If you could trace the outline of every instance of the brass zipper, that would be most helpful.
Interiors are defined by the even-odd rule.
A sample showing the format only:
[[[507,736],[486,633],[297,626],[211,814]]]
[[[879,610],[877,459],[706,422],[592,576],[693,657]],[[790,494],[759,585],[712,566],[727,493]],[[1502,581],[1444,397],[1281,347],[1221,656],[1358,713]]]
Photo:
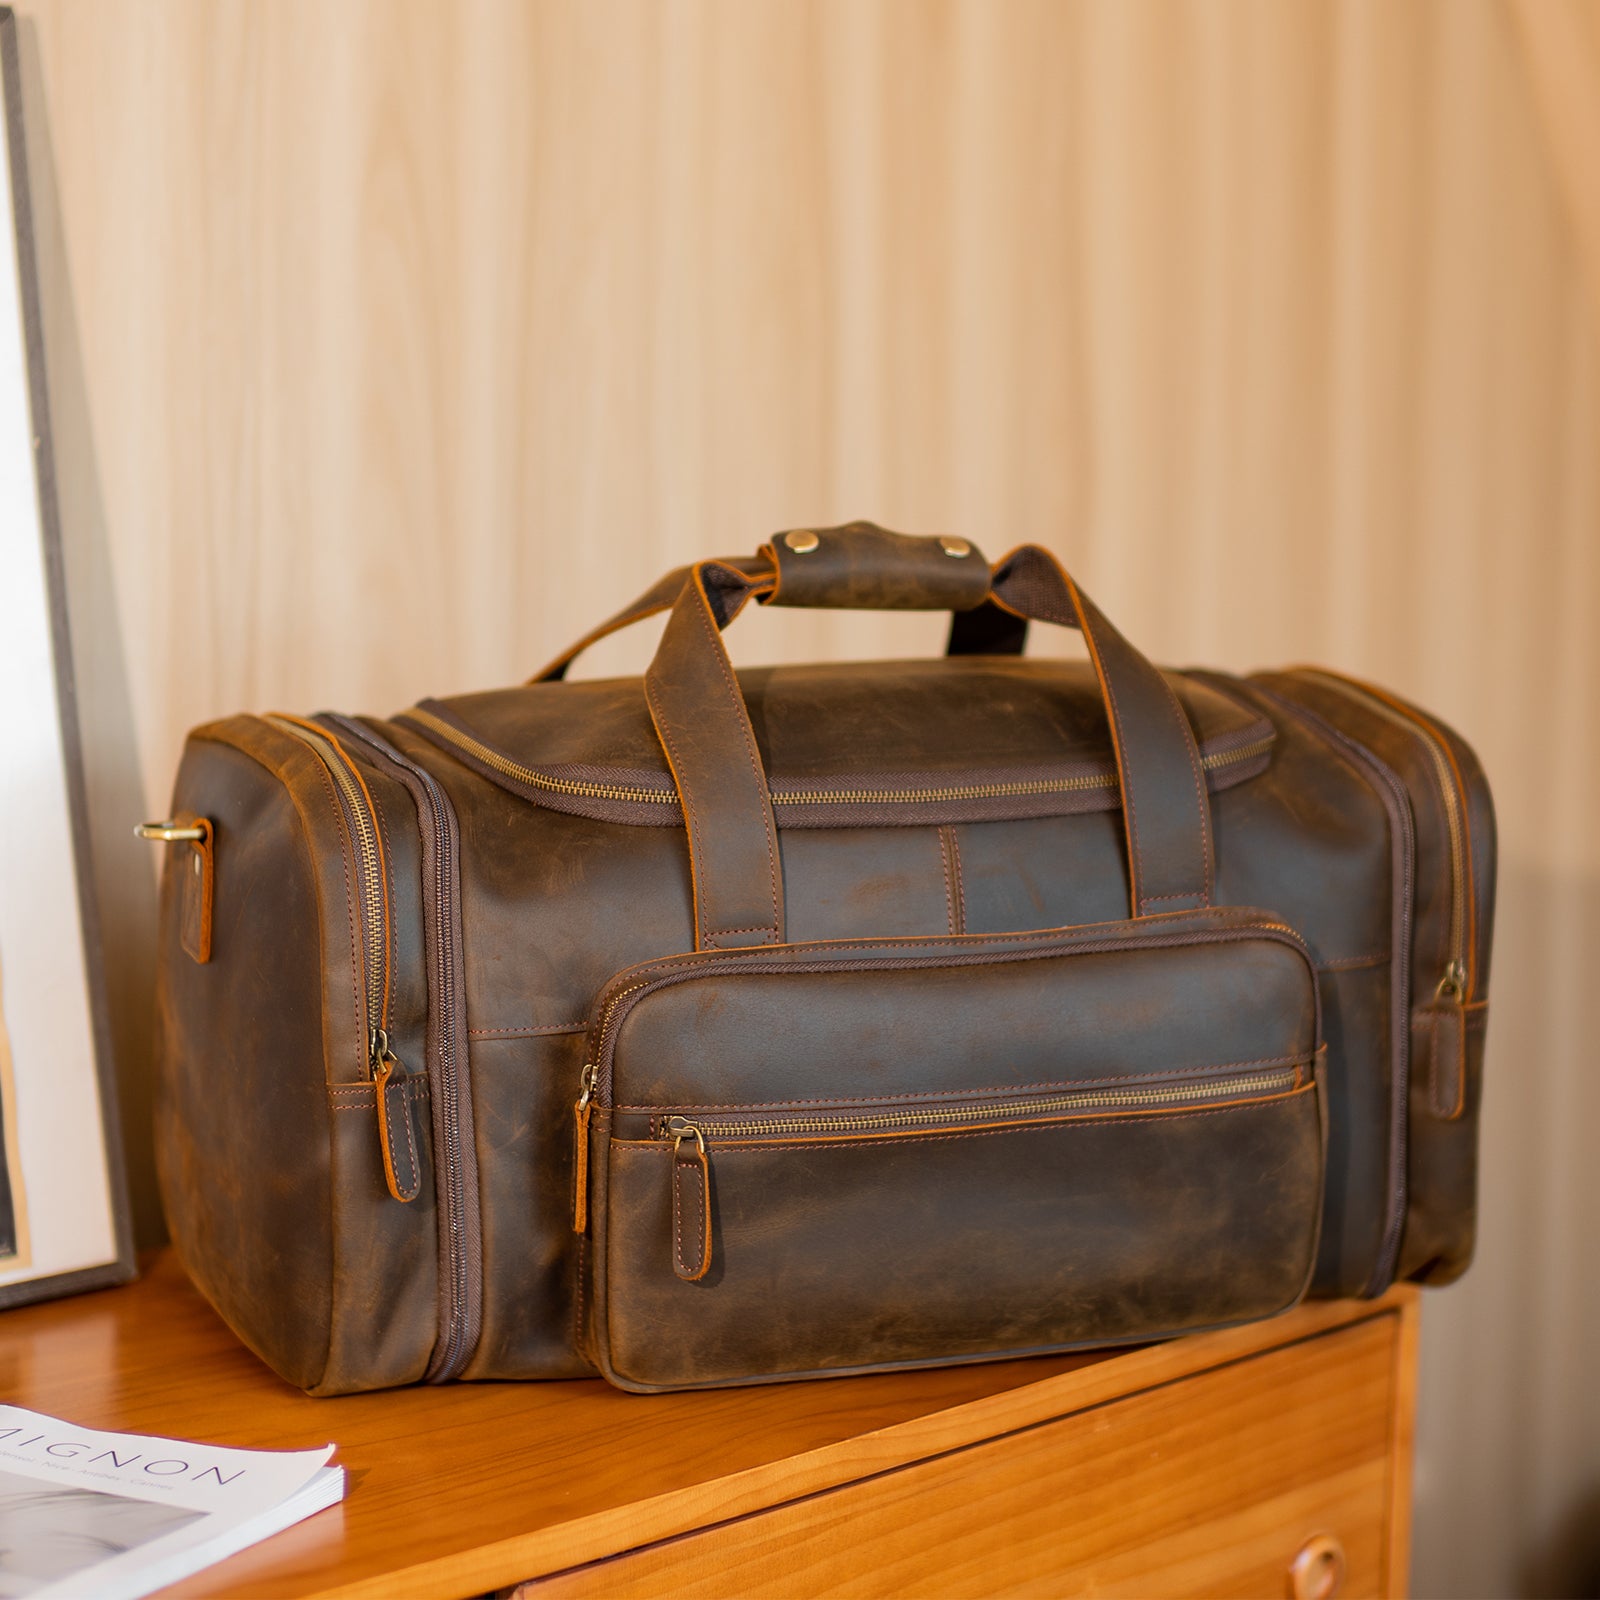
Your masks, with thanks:
[[[388,1034],[388,934],[386,872],[381,837],[366,794],[345,751],[331,736],[296,718],[281,714],[268,714],[264,720],[310,747],[331,775],[344,802],[358,859],[356,876],[363,955],[368,1035],[367,1069],[375,1090],[380,1140],[388,1151],[385,1094],[393,1077],[403,1080],[395,1089],[402,1093],[406,1070],[392,1051]],[[402,1200],[414,1197],[397,1187],[398,1180],[391,1178],[391,1193]]]
[[[331,738],[286,715],[270,714],[264,719],[313,748],[337,784],[352,821],[352,833],[358,857],[357,879],[361,909],[368,1025],[373,1044],[372,1063],[377,1066],[379,1040],[387,1026],[387,931],[385,914],[385,872],[381,840],[360,785],[350,771],[348,759]]]
[[[665,1135],[675,1143],[698,1136],[702,1142],[719,1137],[850,1135],[940,1125],[979,1123],[1021,1117],[1044,1117],[1073,1111],[1130,1108],[1184,1101],[1203,1105],[1242,1094],[1283,1092],[1295,1087],[1299,1074],[1293,1069],[1142,1090],[1084,1090],[1012,1101],[967,1103],[868,1113],[779,1117],[756,1120],[670,1116],[665,1125]]]
[[[909,804],[1111,790],[1117,786],[1114,772],[1057,778],[923,788],[810,791],[772,790],[772,803],[780,808],[835,804]],[[413,707],[404,717],[419,723],[497,772],[529,787],[569,796],[673,807],[679,803],[676,790],[668,785],[657,787],[600,784],[556,777],[512,760],[425,709]],[[1210,772],[1266,753],[1273,741],[1272,734],[1238,748],[1202,755],[1202,766]]]
[[[1470,997],[1473,979],[1468,958],[1467,901],[1471,870],[1467,857],[1464,801],[1442,738],[1430,723],[1415,715],[1403,712],[1358,682],[1321,669],[1306,669],[1305,674],[1364,704],[1420,741],[1429,756],[1445,811],[1451,864],[1451,890],[1447,961],[1436,991],[1438,997],[1463,1002]]]
[[[777,1136],[820,1137],[842,1143],[934,1128],[952,1132],[980,1131],[986,1126],[1038,1127],[1056,1121],[1070,1126],[1070,1113],[1145,1109],[1178,1103],[1202,1107],[1219,1105],[1249,1094],[1280,1094],[1294,1089],[1300,1081],[1300,1070],[1289,1068],[1139,1089],[1098,1089],[1041,1094],[1022,1099],[922,1106],[882,1112],[802,1113],[749,1118],[669,1116],[660,1134],[670,1147],[671,1256],[674,1273],[684,1282],[702,1281],[713,1263],[715,1221],[711,1198],[711,1155],[716,1139],[725,1138],[731,1143]]]

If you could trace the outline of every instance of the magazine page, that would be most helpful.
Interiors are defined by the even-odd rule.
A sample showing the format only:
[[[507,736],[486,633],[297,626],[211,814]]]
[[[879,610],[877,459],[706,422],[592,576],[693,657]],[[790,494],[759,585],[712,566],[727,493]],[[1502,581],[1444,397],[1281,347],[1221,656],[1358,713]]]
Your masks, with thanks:
[[[147,1593],[341,1497],[343,1471],[326,1468],[335,1446],[300,1452],[242,1450],[143,1435],[100,1432],[17,1407],[0,1406],[0,1600],[55,1600],[59,1596],[133,1596]],[[297,1497],[316,1501],[281,1515]]]

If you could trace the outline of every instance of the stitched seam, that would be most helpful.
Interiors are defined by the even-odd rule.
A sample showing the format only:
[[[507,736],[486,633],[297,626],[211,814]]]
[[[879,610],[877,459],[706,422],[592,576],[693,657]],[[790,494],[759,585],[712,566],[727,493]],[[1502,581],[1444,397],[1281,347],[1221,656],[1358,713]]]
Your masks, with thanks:
[[[1244,936],[1254,932],[1280,936],[1275,942],[1285,943],[1304,964],[1310,979],[1314,1008],[1318,1004],[1315,965],[1295,931],[1283,923],[1253,922],[1196,930],[1214,937],[1175,944],[1153,943],[1152,948],[1186,948],[1189,944],[1249,942]],[[628,975],[638,980],[612,997],[596,1014],[603,1019],[610,1017],[614,1006],[630,995],[652,988],[658,980],[675,971],[710,964],[703,955],[691,955],[654,968],[640,967]],[[1080,954],[1115,954],[1115,950],[1084,948],[1094,942],[1087,937],[1089,930],[1126,925],[1121,923],[1083,924],[1084,937],[1053,949],[1039,945],[1023,945],[1018,952],[1019,959],[1047,959]],[[1011,943],[1017,936],[965,936],[959,941],[937,938],[895,942],[916,945],[919,951],[940,949],[957,942],[962,949],[980,945]],[[817,958],[837,961],[846,950],[869,950],[868,961],[872,947],[860,945],[825,946],[827,953]],[[1145,942],[1145,936],[1130,934],[1119,941],[1135,947]],[[915,970],[902,964],[914,958],[900,958],[902,965],[888,970]],[[613,1054],[622,1019],[618,1018],[618,1027],[613,1032]],[[609,1088],[609,1069],[604,1077]]]
[[[1177,900],[1192,901],[1198,898],[1204,901],[1205,897],[1201,891],[1189,891],[1177,893],[1141,896],[1141,904],[1148,904],[1165,901],[1173,901]]]
[[[1088,930],[1126,926],[1126,921],[1083,925],[1073,931],[1085,935],[1049,948],[1042,939],[1035,944],[1021,944],[1016,948],[1019,959],[1046,959],[1083,953],[1112,954],[1113,950],[1083,950],[1084,945],[1093,943]],[[1297,955],[1302,955],[1311,971],[1316,967],[1303,953],[1297,933],[1285,923],[1255,922],[1195,930],[1216,935],[1216,942],[1239,942],[1238,935],[1253,932],[1285,935]],[[614,998],[619,1000],[630,991],[650,987],[655,978],[689,967],[710,964],[703,951],[660,964],[632,969],[628,975],[639,980]],[[819,949],[816,960],[836,961],[850,952],[865,952],[864,959],[899,959],[880,946],[824,943]],[[957,941],[939,936],[890,941],[892,947],[913,946],[918,953],[946,948]],[[959,942],[962,949],[983,945],[1010,944],[1025,936],[1013,935],[964,935]],[[1143,945],[1150,936],[1132,932],[1122,937],[1129,946]],[[1153,948],[1182,948],[1151,941]],[[602,1017],[609,1012],[609,1004],[599,1010]],[[805,972],[797,964],[794,971]]]
[[[772,1102],[698,1103],[668,1107],[637,1105],[615,1105],[611,1109],[616,1112],[657,1113],[666,1110],[759,1110],[812,1106],[863,1106],[926,1100],[933,1106],[940,1098],[967,1097],[989,1094],[1010,1094],[1035,1091],[1086,1089],[1128,1082],[1154,1082],[1169,1078],[1221,1074],[1244,1069],[1306,1065],[1327,1048],[1323,1046],[1318,1051],[1179,1069],[1153,1073],[1118,1075],[1098,1078],[1001,1085],[933,1092],[921,1091],[849,1099],[833,1097]]]
[[[395,1170],[394,1157],[398,1144],[393,1124],[393,1104],[389,1095],[384,1095],[382,1105],[382,1150],[386,1174],[390,1187],[397,1192],[403,1190],[404,1186]]]
[[[681,1276],[684,1268],[681,1222],[682,1218],[681,1175],[679,1163],[674,1153],[671,1166],[672,1206],[675,1264]]]
[[[948,842],[948,830],[941,826],[937,831],[937,835],[947,912],[947,924],[950,935],[959,935],[954,894],[951,878]]]
[[[681,1224],[682,1214],[685,1208],[681,1189],[687,1170],[674,1157],[673,1172],[673,1208],[675,1251],[678,1265],[684,1275],[691,1278],[698,1275],[705,1264],[705,1247],[704,1218],[701,1219],[701,1234],[696,1257],[693,1261],[688,1260],[684,1254]]]
[[[339,1088],[329,1088],[329,1098],[335,1109],[372,1109],[377,1102],[370,1085],[350,1085]],[[429,1092],[425,1081],[419,1077],[408,1079],[400,1090],[413,1100],[426,1096]]]
[[[945,873],[947,902],[949,906],[951,934],[960,936],[965,928],[966,912],[958,836],[952,826],[946,825],[939,830]]]
[[[1281,1094],[1197,1110],[1085,1117],[1063,1117],[1049,1122],[1019,1123],[1008,1127],[976,1129],[928,1134],[909,1133],[893,1137],[896,1146],[1028,1133],[1056,1132],[1085,1127],[1138,1122],[1161,1128],[1177,1122],[1278,1105],[1316,1091],[1314,1085],[1310,1084]],[[718,1153],[785,1153],[830,1150],[870,1150],[882,1155],[883,1138],[868,1136],[817,1142],[758,1142],[718,1141]],[[658,1141],[631,1141],[612,1139],[613,1145],[643,1149],[661,1149]]]
[[[388,1144],[398,1150],[393,1124],[397,1106],[401,1113],[400,1121],[405,1134],[410,1165],[407,1176],[403,1179],[395,1172],[391,1161],[390,1172],[395,1181],[396,1188],[402,1192],[414,1192],[418,1183],[419,1167],[411,1117],[406,1112],[406,1098],[402,1089],[402,1094],[392,1096],[385,1092],[385,1121],[388,1132]]]
[[[731,667],[704,593],[703,578],[696,573],[697,596],[701,602],[692,608],[706,633],[734,710],[743,746],[752,770],[768,856],[772,919],[766,928],[724,928],[713,930],[709,937],[742,932],[768,931],[778,943],[782,899],[779,883],[776,846],[765,777],[760,765],[747,712],[732,673]]]
[[[820,941],[817,946],[817,960],[830,960],[847,952],[865,952],[868,957],[889,955],[887,948],[913,947],[917,951],[945,948],[958,943],[962,949],[982,945],[1018,943],[1019,956],[1039,948],[1043,958],[1074,953],[1076,947],[1090,942],[1090,931],[1128,926],[1128,918],[1109,922],[1075,925],[1069,933],[1084,936],[1065,940],[1056,948],[1045,948],[1045,937],[1024,945],[1027,934],[965,935],[958,940],[945,936],[908,936],[903,939],[888,939],[875,944]],[[1299,941],[1294,929],[1283,922],[1229,923],[1196,932],[1217,934],[1222,938],[1248,931],[1286,934]],[[662,973],[701,963],[706,957],[698,952],[660,964],[631,969],[630,975],[643,980],[650,973]],[[1129,945],[1144,944],[1152,936],[1141,932],[1132,932],[1124,936]],[[1063,930],[1047,930],[1059,940]],[[798,943],[785,948],[800,949]],[[1165,948],[1156,940],[1156,948]]]
[[[959,924],[957,933],[965,933],[966,909],[964,889],[964,874],[961,857],[959,836],[953,826],[949,831],[951,864],[956,889],[958,918]]]
[[[695,1207],[700,1236],[695,1266],[697,1278],[703,1276],[710,1267],[710,1176],[708,1167],[696,1175],[701,1203]]]
[[[486,1028],[468,1029],[468,1036],[476,1038],[519,1038],[582,1031],[589,1025],[585,1018],[579,1021],[545,1025],[535,1025],[523,1028],[510,1028],[502,1029]]]
[[[1331,972],[1371,966],[1386,965],[1391,961],[1391,955],[1388,951],[1377,955],[1340,958],[1317,963],[1317,970],[1323,972]]]

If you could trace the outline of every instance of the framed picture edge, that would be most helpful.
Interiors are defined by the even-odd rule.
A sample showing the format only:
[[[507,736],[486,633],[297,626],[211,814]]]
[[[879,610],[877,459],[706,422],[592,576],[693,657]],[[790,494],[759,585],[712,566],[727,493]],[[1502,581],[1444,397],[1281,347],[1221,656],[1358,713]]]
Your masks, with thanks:
[[[12,200],[12,222],[17,265],[38,510],[48,595],[55,689],[71,824],[80,929],[88,988],[87,998],[116,1255],[109,1262],[0,1286],[0,1308],[121,1284],[135,1277],[136,1270],[100,923],[93,877],[87,794],[76,698],[44,348],[43,320],[24,120],[18,20],[12,7],[0,5],[0,74]]]

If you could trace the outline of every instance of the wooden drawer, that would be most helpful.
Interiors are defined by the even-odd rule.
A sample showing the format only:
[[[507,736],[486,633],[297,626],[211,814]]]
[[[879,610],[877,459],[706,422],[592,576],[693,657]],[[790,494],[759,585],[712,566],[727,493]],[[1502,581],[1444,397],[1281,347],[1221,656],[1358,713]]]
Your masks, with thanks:
[[[1208,1370],[526,1585],[524,1595],[849,1596],[1286,1595],[1291,1562],[1309,1538],[1326,1533],[1340,1541],[1348,1564],[1340,1596],[1386,1595],[1404,1550],[1391,1547],[1391,1508],[1401,1487],[1393,1481],[1402,1319],[1390,1313]]]

